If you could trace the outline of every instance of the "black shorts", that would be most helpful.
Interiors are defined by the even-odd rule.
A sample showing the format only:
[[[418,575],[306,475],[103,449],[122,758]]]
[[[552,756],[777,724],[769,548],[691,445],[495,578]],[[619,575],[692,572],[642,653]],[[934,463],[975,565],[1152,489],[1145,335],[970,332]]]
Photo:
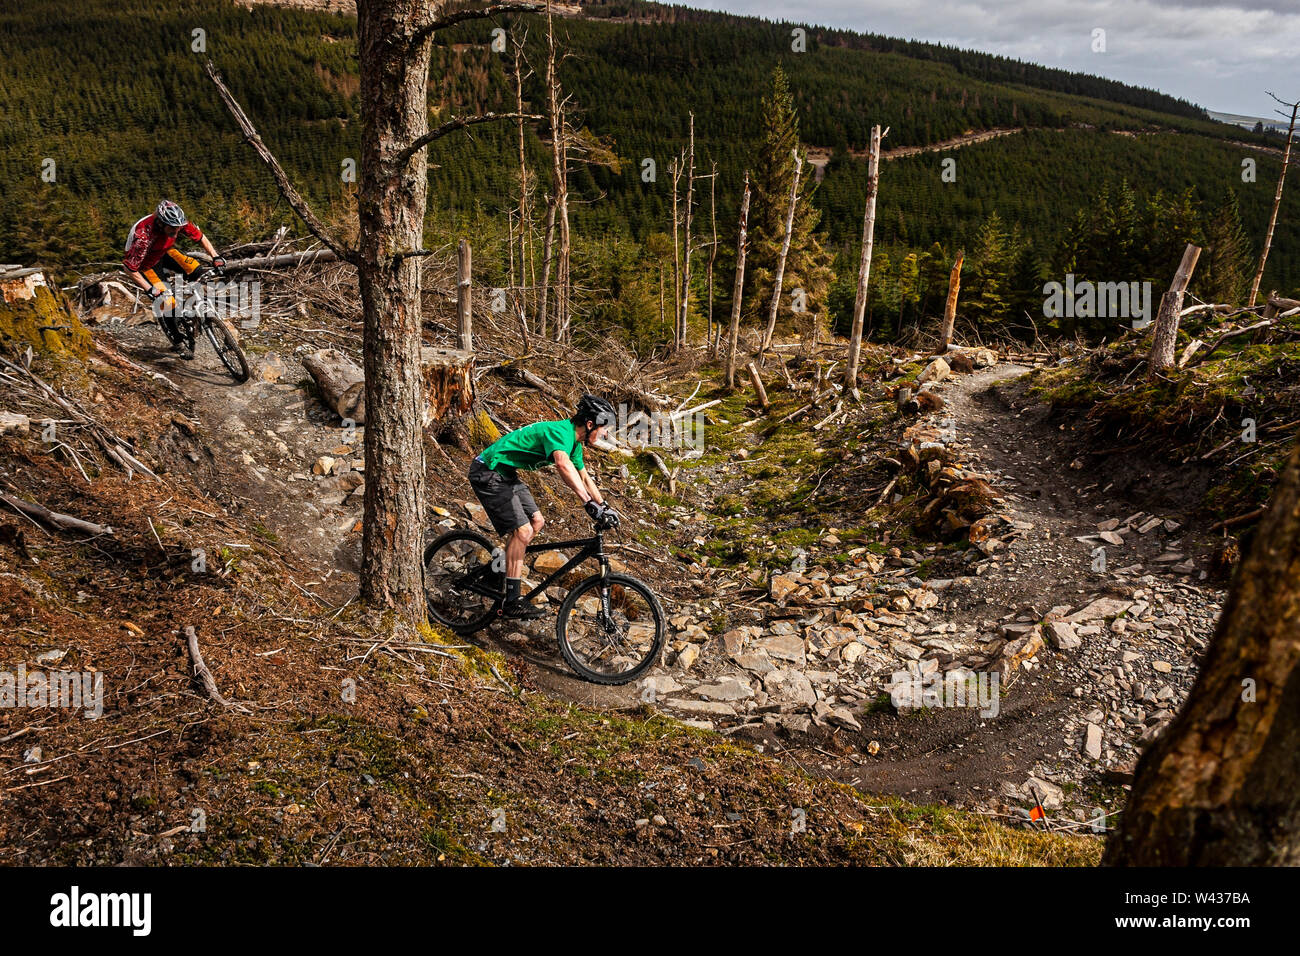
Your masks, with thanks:
[[[526,484],[519,478],[516,471],[500,472],[488,467],[476,458],[470,465],[469,478],[472,487],[498,534],[508,537],[516,528],[529,524],[533,514],[539,510]]]

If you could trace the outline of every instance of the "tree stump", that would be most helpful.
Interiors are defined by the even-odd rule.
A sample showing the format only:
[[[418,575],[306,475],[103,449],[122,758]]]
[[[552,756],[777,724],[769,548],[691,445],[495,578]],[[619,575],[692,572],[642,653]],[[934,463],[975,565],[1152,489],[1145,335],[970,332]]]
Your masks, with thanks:
[[[345,355],[334,349],[322,349],[301,359],[303,366],[315,380],[323,402],[344,420],[350,420],[359,425],[364,424],[366,416],[365,401],[364,372]]]
[[[421,351],[421,372],[424,384],[425,404],[423,424],[426,429],[435,423],[445,422],[449,416],[459,417],[469,413],[473,404],[473,354],[465,350],[425,347]]]

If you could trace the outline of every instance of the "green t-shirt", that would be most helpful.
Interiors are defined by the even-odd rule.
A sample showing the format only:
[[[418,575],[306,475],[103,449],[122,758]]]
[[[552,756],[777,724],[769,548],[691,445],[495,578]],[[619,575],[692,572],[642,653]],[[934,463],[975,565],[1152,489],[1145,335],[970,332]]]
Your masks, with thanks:
[[[580,470],[584,468],[582,443],[577,439],[574,425],[569,419],[538,422],[507,433],[487,448],[478,456],[490,469],[502,465],[519,470],[530,471],[552,464],[551,454],[556,451],[565,452],[570,458],[575,468]]]

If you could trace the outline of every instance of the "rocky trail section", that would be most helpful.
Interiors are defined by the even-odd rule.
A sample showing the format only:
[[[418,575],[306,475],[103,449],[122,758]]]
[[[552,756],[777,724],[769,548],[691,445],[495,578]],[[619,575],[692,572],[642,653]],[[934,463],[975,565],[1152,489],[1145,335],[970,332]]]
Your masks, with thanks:
[[[861,786],[1018,814],[1037,797],[1050,812],[1067,805],[1076,822],[1095,818],[1107,783],[1123,782],[1140,748],[1164,727],[1187,694],[1219,611],[1221,594],[1204,582],[1204,547],[1186,531],[1183,511],[1129,460],[1084,472],[1061,424],[1015,387],[1000,389],[1026,369],[988,359],[966,363],[967,375],[931,367],[917,378],[923,389],[943,397],[940,406],[905,429],[898,458],[921,477],[920,522],[961,539],[960,549],[934,544],[876,554],[869,539],[845,541],[830,527],[809,551],[806,564],[760,582],[744,576],[714,587],[734,623],[722,634],[710,633],[711,608],[681,605],[672,613],[671,666],[643,681],[639,698],[687,719],[792,755],[809,751],[821,770]],[[678,509],[671,520],[698,539],[708,507]],[[943,679],[966,691],[966,707],[940,706]]]

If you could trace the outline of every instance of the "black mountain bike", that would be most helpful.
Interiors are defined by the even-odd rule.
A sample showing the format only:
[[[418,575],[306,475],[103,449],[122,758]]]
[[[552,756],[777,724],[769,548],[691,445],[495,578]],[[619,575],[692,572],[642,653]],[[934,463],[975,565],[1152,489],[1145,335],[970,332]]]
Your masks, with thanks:
[[[197,329],[201,327],[222,364],[238,384],[247,381],[250,375],[248,360],[239,343],[237,334],[229,324],[219,317],[205,294],[207,288],[202,282],[182,283],[178,291],[177,303],[174,309],[155,313],[156,320],[171,343],[183,347],[193,354],[196,342]],[[194,303],[191,307],[186,301],[186,297]]]
[[[556,629],[559,646],[566,664],[587,681],[609,685],[624,684],[634,680],[655,664],[665,642],[665,620],[661,606],[651,588],[636,578],[611,571],[603,543],[604,525],[596,524],[594,537],[527,546],[528,553],[579,548],[577,553],[522,598],[528,601],[587,559],[595,558],[600,566],[599,572],[574,584],[559,607]],[[505,595],[505,553],[475,531],[454,531],[442,535],[427,546],[424,555],[426,600],[430,616],[459,635],[469,635],[500,619]]]

